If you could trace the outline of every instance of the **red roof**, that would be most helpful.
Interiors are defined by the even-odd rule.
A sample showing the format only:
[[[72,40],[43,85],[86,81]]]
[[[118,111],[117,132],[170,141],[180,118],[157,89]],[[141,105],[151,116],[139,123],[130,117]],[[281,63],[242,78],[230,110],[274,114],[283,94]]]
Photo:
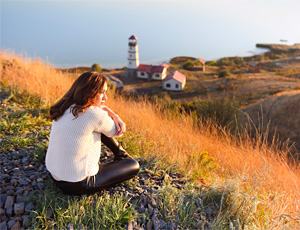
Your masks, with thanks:
[[[165,67],[166,68],[168,67],[161,65],[158,66],[154,65],[150,65],[140,64],[138,68],[137,67],[137,71],[146,72],[151,74],[156,73],[162,73]]]
[[[128,39],[134,40],[138,40],[138,38],[134,35],[133,35]]]
[[[177,71],[172,72],[174,73],[169,73],[164,80],[165,81],[172,79],[174,79],[181,83],[185,83],[184,82],[186,78],[186,76],[185,75],[181,73],[176,70]]]

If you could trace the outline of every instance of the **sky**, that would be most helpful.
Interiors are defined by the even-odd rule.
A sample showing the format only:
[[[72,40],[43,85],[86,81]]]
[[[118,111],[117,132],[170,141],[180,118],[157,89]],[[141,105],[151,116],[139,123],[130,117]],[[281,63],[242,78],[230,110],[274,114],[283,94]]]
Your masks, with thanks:
[[[121,67],[126,65],[128,48],[128,38],[133,34],[138,37],[139,54],[141,63],[160,63],[176,56],[188,56],[199,57],[205,60],[212,60],[226,56],[244,56],[259,52],[255,45],[259,43],[268,43],[289,44],[300,43],[300,0],[171,0],[144,0],[134,1],[100,0],[96,1],[82,0],[42,0],[38,1],[20,0],[1,0],[1,49],[13,51],[17,54],[21,53],[33,58],[39,57],[44,61],[58,67],[85,66],[90,66],[94,63],[98,63],[103,67]]]

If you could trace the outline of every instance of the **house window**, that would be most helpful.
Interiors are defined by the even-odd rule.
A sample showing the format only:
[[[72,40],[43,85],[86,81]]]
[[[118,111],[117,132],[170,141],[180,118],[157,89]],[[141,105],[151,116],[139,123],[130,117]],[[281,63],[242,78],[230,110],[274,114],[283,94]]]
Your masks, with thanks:
[[[179,86],[180,85],[176,84],[176,88],[179,88]]]
[[[143,76],[146,74],[143,72],[141,72],[140,75]]]
[[[128,63],[131,64],[131,62]]]
[[[131,58],[131,53],[130,56]]]
[[[158,78],[161,76],[159,74],[155,74],[155,77]]]
[[[171,86],[168,82],[166,85],[167,88],[170,88]]]

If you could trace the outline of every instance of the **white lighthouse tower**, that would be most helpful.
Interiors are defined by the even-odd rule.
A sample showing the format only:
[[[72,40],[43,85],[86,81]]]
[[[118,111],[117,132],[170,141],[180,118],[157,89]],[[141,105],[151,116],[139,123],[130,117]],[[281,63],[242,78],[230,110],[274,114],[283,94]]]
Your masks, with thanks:
[[[136,36],[132,35],[129,39],[129,43],[128,44],[129,46],[128,51],[127,64],[125,72],[125,76],[128,77],[136,77],[136,71],[139,65],[139,57],[137,40],[138,40]]]

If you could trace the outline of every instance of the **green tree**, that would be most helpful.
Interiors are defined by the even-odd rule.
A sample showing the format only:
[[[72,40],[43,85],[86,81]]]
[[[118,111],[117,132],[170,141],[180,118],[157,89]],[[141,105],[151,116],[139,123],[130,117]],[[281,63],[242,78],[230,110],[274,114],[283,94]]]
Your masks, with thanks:
[[[94,63],[91,67],[91,71],[101,72],[102,70],[102,69],[98,63]]]
[[[182,66],[182,68],[188,70],[192,70],[194,66],[194,62],[191,60],[189,60],[185,62]]]

